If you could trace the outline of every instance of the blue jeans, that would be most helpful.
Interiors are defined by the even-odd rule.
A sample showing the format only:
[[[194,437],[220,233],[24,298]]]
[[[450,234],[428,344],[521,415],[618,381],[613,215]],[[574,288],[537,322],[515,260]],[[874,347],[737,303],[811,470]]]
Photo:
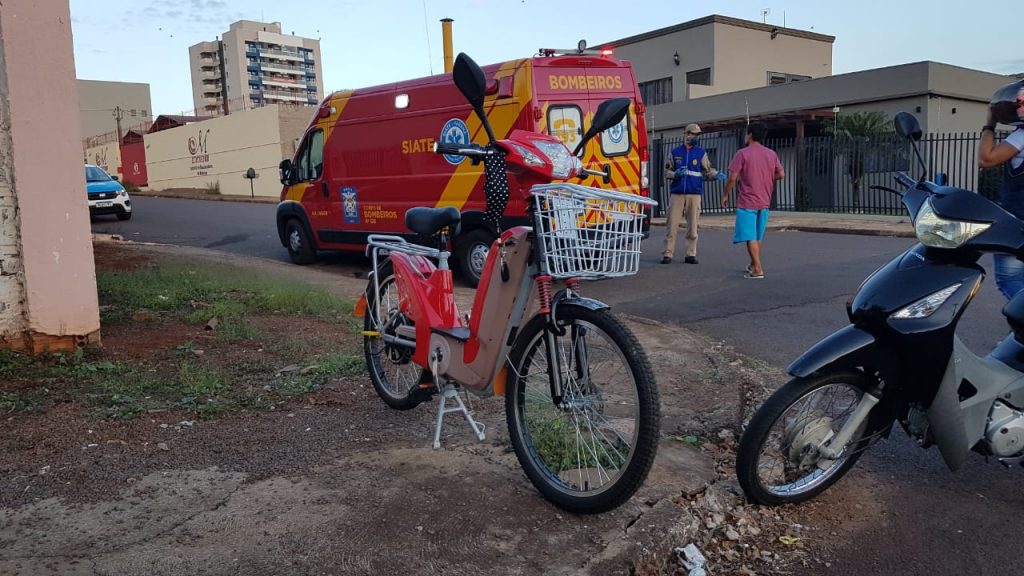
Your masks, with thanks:
[[[1024,262],[1011,255],[999,254],[994,254],[994,273],[996,285],[1002,294],[1009,300],[1013,298],[1017,293],[1024,289]]]

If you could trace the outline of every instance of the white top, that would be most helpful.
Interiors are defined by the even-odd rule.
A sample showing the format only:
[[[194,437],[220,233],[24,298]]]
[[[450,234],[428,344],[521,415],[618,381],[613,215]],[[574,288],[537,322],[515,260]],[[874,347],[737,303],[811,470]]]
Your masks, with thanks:
[[[1018,128],[1015,131],[1008,135],[1004,141],[1018,150],[1018,154],[1011,159],[1011,168],[1015,169],[1019,168],[1024,161],[1024,128]]]

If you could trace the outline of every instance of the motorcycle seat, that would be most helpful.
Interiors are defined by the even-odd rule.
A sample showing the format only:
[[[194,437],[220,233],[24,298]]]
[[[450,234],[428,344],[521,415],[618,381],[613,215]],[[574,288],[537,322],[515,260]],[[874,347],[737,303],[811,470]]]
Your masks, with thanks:
[[[460,211],[454,207],[436,208],[416,207],[408,210],[405,215],[405,221],[407,228],[419,234],[429,236],[435,234],[445,227],[453,227],[452,233],[457,234],[461,216]]]

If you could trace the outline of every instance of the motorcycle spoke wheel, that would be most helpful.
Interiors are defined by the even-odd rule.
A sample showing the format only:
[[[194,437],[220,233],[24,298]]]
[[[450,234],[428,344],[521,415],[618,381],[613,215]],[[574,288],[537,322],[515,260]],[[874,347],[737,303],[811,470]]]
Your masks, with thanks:
[[[792,381],[774,394],[756,414],[742,438],[737,459],[737,471],[744,489],[754,500],[766,504],[794,503],[813,497],[838,480],[853,464],[860,455],[867,423],[866,419],[834,459],[820,453],[820,448],[836,435],[848,421],[864,394],[862,378],[855,375],[838,375],[809,381],[799,379]]]

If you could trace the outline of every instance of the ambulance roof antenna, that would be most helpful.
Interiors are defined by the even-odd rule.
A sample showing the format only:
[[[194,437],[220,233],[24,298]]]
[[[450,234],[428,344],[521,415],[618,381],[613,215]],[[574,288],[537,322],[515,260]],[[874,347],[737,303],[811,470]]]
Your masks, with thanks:
[[[426,36],[428,52],[428,60],[430,73],[431,77],[433,75],[432,60],[432,53],[430,39],[430,30],[428,17],[426,0],[423,0],[424,21],[425,25]]]

